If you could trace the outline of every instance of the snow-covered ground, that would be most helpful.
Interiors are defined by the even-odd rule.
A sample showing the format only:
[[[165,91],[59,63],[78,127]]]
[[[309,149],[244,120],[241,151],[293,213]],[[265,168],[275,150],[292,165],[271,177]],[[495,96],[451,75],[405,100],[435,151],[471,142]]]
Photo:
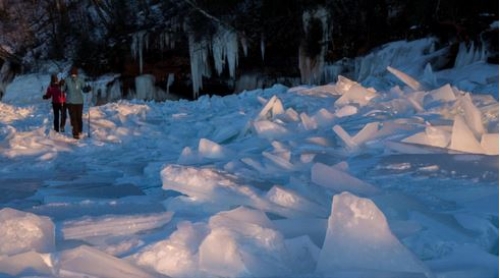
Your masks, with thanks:
[[[133,100],[126,100],[90,107],[86,104],[84,112],[84,138],[78,141],[71,138],[69,120],[65,134],[53,133],[50,102],[41,100],[41,88],[49,83],[48,73],[18,76],[8,88],[0,107],[0,276],[75,277],[451,277],[498,277],[498,66],[473,61],[452,69],[435,73],[420,63],[426,59],[418,48],[394,44],[393,62],[386,64],[388,56],[367,57],[363,82],[358,83],[343,77],[326,86],[273,87],[222,97],[202,97],[196,101],[168,101],[159,103]]]

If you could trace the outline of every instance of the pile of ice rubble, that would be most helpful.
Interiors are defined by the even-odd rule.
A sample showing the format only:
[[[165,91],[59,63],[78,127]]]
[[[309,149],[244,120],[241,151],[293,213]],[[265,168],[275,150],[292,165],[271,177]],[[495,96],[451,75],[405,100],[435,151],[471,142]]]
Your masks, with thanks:
[[[419,83],[395,69],[389,69],[407,85],[404,89],[396,86],[383,94],[340,76],[336,84],[314,87],[297,87],[288,90],[288,94],[337,97],[331,110],[321,109],[314,114],[298,113],[292,108],[285,108],[279,97],[260,98],[264,107],[242,132],[252,132],[273,142],[274,151],[266,151],[261,154],[282,171],[302,171],[308,174],[311,182],[334,192],[331,209],[308,200],[325,194],[320,192],[309,192],[306,184],[291,181],[288,187],[275,185],[263,195],[254,187],[241,185],[236,177],[213,169],[167,165],[161,172],[164,190],[176,190],[184,195],[165,201],[166,213],[137,217],[88,218],[80,221],[67,221],[58,226],[49,218],[7,208],[0,211],[0,272],[11,275],[30,274],[64,277],[160,277],[164,276],[200,277],[299,277],[303,276],[334,277],[359,277],[370,273],[371,277],[433,277],[432,271],[404,245],[398,239],[390,229],[385,216],[369,197],[379,193],[379,188],[350,175],[346,162],[331,166],[321,163],[312,163],[316,145],[323,145],[322,151],[332,155],[349,156],[373,150],[403,154],[458,153],[498,155],[498,102],[490,95],[471,95],[449,85],[430,90],[421,90]],[[207,223],[182,221],[168,238],[156,242],[134,253],[129,250],[141,239],[131,236],[164,226],[171,221],[175,212],[184,209],[195,213],[211,215]],[[302,131],[321,129],[333,131],[341,148],[329,148],[332,144],[320,136],[302,139],[311,144],[295,146],[303,150],[297,159],[279,141],[290,133],[286,126],[294,124]],[[224,145],[202,138],[197,149],[186,148],[179,158],[178,163],[194,164],[200,158],[218,159],[234,155]],[[341,119],[362,113],[372,120],[354,132],[343,128]],[[57,236],[67,240],[79,240],[89,243],[59,251],[55,244]],[[241,162],[253,169],[265,173],[266,168],[253,158],[242,158]],[[266,213],[281,216],[282,220],[270,220]],[[96,248],[100,243],[114,248]]]

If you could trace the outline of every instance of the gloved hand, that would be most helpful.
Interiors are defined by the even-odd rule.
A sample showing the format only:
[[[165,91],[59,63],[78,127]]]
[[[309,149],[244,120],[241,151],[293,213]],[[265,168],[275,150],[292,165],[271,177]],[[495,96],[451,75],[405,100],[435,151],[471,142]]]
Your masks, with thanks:
[[[45,95],[43,95],[43,98],[44,100],[49,99],[49,96]]]
[[[91,87],[90,85],[87,85],[83,87],[83,92],[86,93],[90,92],[92,88]]]

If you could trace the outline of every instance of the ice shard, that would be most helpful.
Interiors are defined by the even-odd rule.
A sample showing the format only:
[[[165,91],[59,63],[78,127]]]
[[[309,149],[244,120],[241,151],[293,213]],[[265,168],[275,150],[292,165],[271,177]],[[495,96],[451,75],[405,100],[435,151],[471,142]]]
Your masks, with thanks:
[[[333,197],[333,202],[324,244],[321,250],[316,270],[319,274],[340,273],[348,274],[357,273],[358,277],[365,276],[369,277],[371,273],[385,273],[389,277],[403,277],[420,274],[431,277],[430,270],[409,250],[394,236],[390,229],[385,216],[373,202],[372,200],[358,197],[350,193],[344,192]]]
[[[35,251],[40,253],[53,251],[55,248],[55,228],[54,224],[50,218],[9,208],[0,209],[0,256],[5,255],[14,255],[30,251]]]

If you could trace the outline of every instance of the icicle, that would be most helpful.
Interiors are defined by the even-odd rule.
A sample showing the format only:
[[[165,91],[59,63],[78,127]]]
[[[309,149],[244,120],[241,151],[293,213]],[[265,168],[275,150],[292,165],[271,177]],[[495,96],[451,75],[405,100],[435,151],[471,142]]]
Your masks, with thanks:
[[[262,35],[261,38],[260,47],[262,60],[264,61],[265,57],[265,44],[264,35]]]
[[[238,38],[236,33],[232,31],[228,32],[226,38],[227,38],[226,43],[226,56],[229,68],[230,77],[235,79],[236,66],[237,68],[238,60]]]
[[[310,57],[306,55],[304,48],[301,46],[299,50],[299,67],[301,74],[301,79],[302,83],[307,84],[317,84],[321,80],[323,67],[324,67],[324,57],[327,49],[326,44],[322,43],[329,40],[329,33],[327,21],[328,21],[328,12],[323,8],[319,8],[313,12],[307,11],[303,13],[303,27],[306,34],[309,32],[310,24],[312,20],[320,20],[322,27],[323,34],[321,40],[322,45],[320,53],[314,57]]]
[[[219,27],[219,30],[212,40],[212,53],[214,62],[214,66],[216,70],[218,75],[221,75],[223,71],[224,66],[225,50],[225,33]]]
[[[241,42],[242,47],[244,56],[247,57],[248,55],[248,43],[246,39],[247,38],[243,36],[240,40]]]
[[[140,74],[141,73],[142,75],[143,69],[143,59],[144,41],[146,38],[146,42],[148,37],[145,31],[142,31],[135,33],[132,38],[131,52],[135,60],[139,59]],[[146,49],[149,47],[148,43],[146,43]]]
[[[141,75],[136,77],[135,80],[136,94],[136,98],[142,100],[153,100],[156,93],[155,81],[155,77],[153,75],[149,74],[144,74],[146,75]]]
[[[207,43],[204,39],[199,42],[195,41],[194,35],[189,35],[189,48],[190,56],[191,74],[193,90],[193,98],[197,99],[199,95],[199,91],[202,87],[202,76],[210,76],[210,71],[207,66],[208,48]]]
[[[213,37],[212,42],[212,51],[215,67],[219,76],[223,71],[225,62],[227,62],[229,69],[230,76],[233,78],[235,77],[235,72],[238,61],[238,39],[237,34],[233,31],[223,28],[223,26],[219,26],[217,34]]]
[[[169,89],[172,84],[173,84],[175,77],[174,73],[169,73],[168,75],[166,87],[167,87],[167,94],[169,94]]]

